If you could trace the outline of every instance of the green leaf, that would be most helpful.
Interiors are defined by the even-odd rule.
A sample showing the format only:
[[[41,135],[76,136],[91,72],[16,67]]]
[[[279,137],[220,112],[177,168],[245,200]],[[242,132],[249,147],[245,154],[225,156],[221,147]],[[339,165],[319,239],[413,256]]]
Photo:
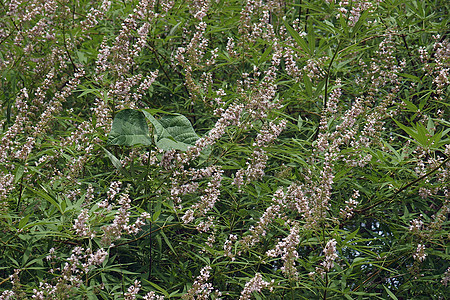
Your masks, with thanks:
[[[359,228],[356,229],[356,230],[349,234],[348,235],[343,242],[343,244],[346,244],[351,240],[356,237],[357,233],[359,232]]]
[[[123,168],[121,163],[119,159],[109,151],[106,149],[102,147],[108,157],[111,161],[114,167],[118,170],[124,175],[128,178],[132,178],[131,177],[127,170]]]
[[[260,64],[261,64],[267,61],[267,58],[270,53],[272,53],[272,45],[269,45],[262,55],[259,57],[258,62]]]
[[[135,272],[129,271],[125,269],[117,267],[112,267],[108,268],[105,268],[104,270],[117,272],[117,273],[129,275],[135,275],[140,274]],[[124,264],[123,264],[119,267],[123,267],[126,265]]]
[[[405,78],[409,79],[414,82],[421,82],[421,79],[418,77],[410,74],[404,73],[401,73],[397,74]]]
[[[154,212],[152,216],[152,222],[156,222],[158,219],[161,213],[161,210],[158,210]]]
[[[303,79],[305,86],[305,88],[307,96],[311,97],[312,95],[312,85],[311,81],[306,73],[303,74]]]
[[[369,14],[369,10],[365,10],[360,16],[357,22],[353,27],[352,30],[352,34],[356,35],[361,32],[361,28],[367,18],[368,14]]]
[[[286,28],[291,35],[300,47],[304,52],[309,54],[309,55],[313,54],[310,52],[310,49],[307,43],[304,39],[304,38],[300,36],[298,32],[291,27],[285,20],[284,23],[284,24]]]
[[[76,53],[81,63],[82,62],[84,64],[86,64],[88,61],[88,59],[85,53],[80,51],[76,51]]]
[[[395,300],[399,300],[398,299],[387,287],[383,285],[383,287],[391,298]]]
[[[148,279],[143,278],[142,280],[147,283],[151,285],[156,289],[162,293],[165,297],[169,297],[169,293],[164,289],[155,283],[152,282],[147,280]]]
[[[162,236],[164,240],[174,254],[177,255],[176,251],[175,250],[169,240],[165,233],[161,230],[160,233]]]
[[[15,185],[22,177],[24,172],[24,166],[22,165],[17,165],[15,172],[16,172],[14,177],[14,181]]]
[[[313,22],[311,18],[308,18],[307,21],[308,24],[307,29],[308,27],[307,36],[309,47],[309,51],[310,55],[313,56],[316,46],[316,37]]]
[[[189,147],[194,146],[199,137],[195,132],[190,122],[185,116],[177,114],[175,115],[168,115],[158,120],[153,117],[148,111],[142,110],[145,116],[153,125],[155,129],[155,143],[158,148],[165,150],[177,149],[176,150],[186,151]]]
[[[20,224],[21,221],[22,223],[23,218],[19,223],[19,229],[26,230],[33,227],[45,225],[53,225],[55,224],[54,221],[47,221],[49,220],[41,221],[37,221],[29,223],[24,224],[21,228],[20,226],[23,224]],[[23,222],[25,222],[24,220]]]
[[[106,149],[104,149],[105,152],[108,157],[111,161],[115,168],[119,170],[122,170],[122,165],[119,159],[114,156],[111,152]]]
[[[352,262],[352,266],[364,265],[369,260],[365,257],[357,257],[355,258],[354,258]]]
[[[146,145],[151,145],[152,143],[151,139],[149,136],[149,129],[147,124],[145,118],[144,114],[140,111],[131,109],[125,109],[118,112],[114,118],[110,134],[109,135],[107,144],[112,145],[121,145],[130,146],[139,144]]]
[[[414,112],[418,112],[419,109],[418,109],[416,105],[415,105],[411,102],[405,99],[401,100],[406,104],[406,106],[410,111]]]
[[[27,188],[41,198],[46,200],[58,209],[61,214],[65,214],[64,213],[60,205],[55,198],[50,195],[42,185],[41,187],[45,192],[38,190],[33,189],[32,187],[26,186],[26,188]]]
[[[24,217],[20,220],[18,225],[18,229],[23,229],[28,223],[29,217],[30,219],[31,214],[28,214],[28,215]]]
[[[402,124],[398,121],[394,119],[393,119],[398,126],[404,131],[412,138],[414,142],[422,146],[427,147],[429,143],[429,141],[427,137],[426,138],[426,133],[427,133],[425,128],[422,124],[418,123],[416,127],[417,128],[409,127],[408,127]]]
[[[300,113],[298,118],[297,125],[297,126],[299,130],[302,128],[303,124],[303,118],[302,120]]]

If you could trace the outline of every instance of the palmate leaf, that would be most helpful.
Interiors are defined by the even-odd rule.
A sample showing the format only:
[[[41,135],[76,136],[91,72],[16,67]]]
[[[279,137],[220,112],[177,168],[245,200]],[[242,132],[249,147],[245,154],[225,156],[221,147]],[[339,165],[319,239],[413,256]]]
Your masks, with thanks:
[[[149,135],[149,129],[144,115],[141,111],[137,110],[129,109],[125,109],[118,112],[115,117],[113,121],[112,127],[109,135],[107,143],[110,145],[121,145],[130,146],[139,144],[146,145],[151,145],[152,141]]]
[[[165,150],[175,149],[176,150],[186,151],[190,146],[194,146],[199,137],[196,133],[189,120],[185,116],[177,114],[175,115],[167,115],[158,120],[153,117],[147,110],[141,110],[147,118],[153,125],[155,129],[154,136],[155,143],[158,148]]]

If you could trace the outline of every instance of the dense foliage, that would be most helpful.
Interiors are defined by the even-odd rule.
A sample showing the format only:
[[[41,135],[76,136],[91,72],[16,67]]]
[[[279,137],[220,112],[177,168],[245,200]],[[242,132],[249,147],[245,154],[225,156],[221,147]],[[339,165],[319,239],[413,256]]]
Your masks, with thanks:
[[[154,299],[171,298],[194,299],[446,299],[450,277],[450,99],[450,2],[443,0],[366,0],[356,1],[310,0],[192,0],[186,1],[152,0],[105,1],[0,0],[0,299]]]

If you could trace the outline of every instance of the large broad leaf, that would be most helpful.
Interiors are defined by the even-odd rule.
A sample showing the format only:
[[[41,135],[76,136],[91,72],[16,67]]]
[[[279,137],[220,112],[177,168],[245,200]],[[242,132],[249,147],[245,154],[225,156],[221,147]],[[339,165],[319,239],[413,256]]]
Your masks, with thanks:
[[[147,145],[151,145],[152,141],[149,135],[149,129],[144,115],[141,111],[137,110],[129,109],[125,109],[118,112],[115,117],[113,121],[112,128],[108,138],[108,144],[113,145],[123,145],[130,146],[138,144]]]
[[[195,143],[199,138],[189,120],[184,115],[167,115],[157,121],[148,111],[142,110],[146,117],[153,125],[155,129],[155,143],[158,148],[165,150],[175,149],[185,151],[190,147],[195,145]]]

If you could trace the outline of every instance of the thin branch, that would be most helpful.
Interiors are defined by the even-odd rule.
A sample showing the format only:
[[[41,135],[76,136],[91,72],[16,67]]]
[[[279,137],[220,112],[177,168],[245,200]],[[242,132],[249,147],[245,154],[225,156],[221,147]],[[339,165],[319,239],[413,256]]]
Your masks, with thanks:
[[[450,161],[450,157],[447,157],[442,163],[435,168],[431,170],[427,173],[423,175],[409,183],[397,190],[390,198],[381,200],[367,207],[363,208],[359,210],[354,210],[358,213],[361,213],[371,209],[385,202],[390,202],[394,201],[394,197],[405,190],[418,182],[422,181],[424,179],[435,172],[442,167],[448,162]]]

